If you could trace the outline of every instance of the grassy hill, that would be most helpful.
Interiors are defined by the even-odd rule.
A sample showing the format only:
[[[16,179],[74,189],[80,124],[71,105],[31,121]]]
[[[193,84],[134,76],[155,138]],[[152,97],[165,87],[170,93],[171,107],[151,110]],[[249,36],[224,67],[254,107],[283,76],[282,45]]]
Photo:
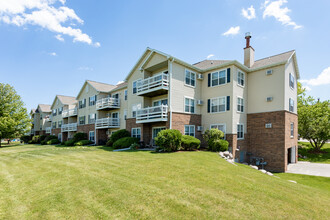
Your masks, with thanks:
[[[182,152],[165,154],[160,154],[148,152],[110,152],[106,148],[88,147],[87,148],[25,145],[23,146],[14,146],[0,149],[0,219],[56,219],[60,218],[81,219],[101,218],[138,219],[217,219],[221,218],[240,219],[265,219],[273,218],[326,219],[330,214],[330,178],[315,177],[287,174],[277,174],[280,178],[272,177],[243,165],[235,166],[221,159],[216,153],[206,152]],[[297,184],[289,182],[287,179],[297,180]]]

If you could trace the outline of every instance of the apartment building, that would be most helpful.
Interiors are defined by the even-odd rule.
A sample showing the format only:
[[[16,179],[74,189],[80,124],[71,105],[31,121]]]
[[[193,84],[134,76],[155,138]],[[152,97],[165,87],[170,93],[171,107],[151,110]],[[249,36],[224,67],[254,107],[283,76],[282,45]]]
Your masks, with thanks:
[[[288,163],[295,163],[297,156],[297,138],[298,134],[297,105],[297,81],[300,77],[295,50],[257,60],[253,59],[255,51],[250,45],[251,36],[248,32],[245,37],[246,45],[244,49],[244,64],[234,60],[206,60],[193,64],[188,63],[170,55],[154,49],[147,48],[127,76],[124,82],[117,85],[112,85],[86,80],[77,97],[76,110],[71,96],[72,105],[67,104],[67,108],[75,109],[75,114],[62,123],[62,140],[70,139],[76,131],[87,133],[89,139],[98,144],[104,144],[110,134],[119,129],[128,129],[133,137],[137,137],[147,145],[153,145],[158,132],[167,128],[180,130],[182,134],[194,136],[202,140],[202,134],[207,129],[216,128],[225,132],[225,139],[230,143],[230,150],[237,162],[248,162],[253,159],[262,158],[267,162],[266,169],[281,172],[286,171]],[[55,106],[56,98],[53,103],[52,108],[66,108],[60,100],[62,106]],[[72,134],[66,131],[63,126],[70,127]]]
[[[32,109],[30,113],[32,121],[32,127],[31,134],[37,135],[41,135],[50,134],[51,130],[51,115],[50,117],[51,112],[50,105],[43,104],[39,104],[37,108],[36,109]]]

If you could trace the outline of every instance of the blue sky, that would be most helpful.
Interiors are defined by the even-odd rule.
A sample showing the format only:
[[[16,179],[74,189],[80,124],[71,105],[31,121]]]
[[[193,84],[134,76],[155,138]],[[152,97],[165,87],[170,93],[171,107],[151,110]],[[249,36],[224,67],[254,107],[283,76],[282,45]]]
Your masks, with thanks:
[[[170,54],[191,64],[206,59],[233,59],[243,62],[244,32],[252,32],[251,44],[256,51],[256,59],[262,58],[295,49],[297,53],[298,63],[302,81],[308,90],[308,94],[323,100],[330,99],[330,45],[329,41],[330,29],[329,9],[330,1],[322,0],[310,2],[298,0],[275,0],[271,1],[259,0],[248,1],[244,0],[205,0],[201,1],[185,0],[176,1],[172,0],[147,1],[71,0],[36,0],[32,2],[28,0],[0,0],[0,82],[12,84],[24,100],[28,109],[35,108],[38,103],[51,104],[56,94],[76,96],[86,79],[113,84],[123,80],[146,48],[151,47]]]

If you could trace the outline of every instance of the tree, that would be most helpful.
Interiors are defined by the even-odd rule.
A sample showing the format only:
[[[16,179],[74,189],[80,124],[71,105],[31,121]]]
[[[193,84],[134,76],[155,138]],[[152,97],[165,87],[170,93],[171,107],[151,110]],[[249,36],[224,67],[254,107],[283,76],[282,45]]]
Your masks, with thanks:
[[[304,91],[298,96],[298,132],[301,137],[308,140],[311,144],[314,151],[319,152],[326,141],[330,139],[330,100],[322,102],[318,101],[311,97],[310,96],[306,98]],[[298,95],[299,93],[299,85],[298,87]]]
[[[29,117],[26,108],[24,108],[24,104],[21,99],[21,98],[16,92],[14,88],[8,84],[0,83],[0,148],[1,146],[1,138],[12,138],[20,136],[27,132],[31,126]]]

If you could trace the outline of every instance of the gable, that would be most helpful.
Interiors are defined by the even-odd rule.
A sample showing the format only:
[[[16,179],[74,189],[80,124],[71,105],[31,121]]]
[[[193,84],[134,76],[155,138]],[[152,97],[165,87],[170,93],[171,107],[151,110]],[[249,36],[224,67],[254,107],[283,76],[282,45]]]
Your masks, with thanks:
[[[143,66],[144,66],[144,69],[147,69],[153,66],[163,62],[167,62],[167,57],[166,57],[155,52],[154,52],[148,60]]]
[[[94,95],[98,93],[95,88],[86,81],[85,82],[82,87],[77,97],[77,100],[79,100],[83,97],[88,97]]]
[[[51,106],[51,109],[55,109],[55,106],[61,104],[62,104],[60,100],[59,100],[57,96],[55,96],[55,98]]]

